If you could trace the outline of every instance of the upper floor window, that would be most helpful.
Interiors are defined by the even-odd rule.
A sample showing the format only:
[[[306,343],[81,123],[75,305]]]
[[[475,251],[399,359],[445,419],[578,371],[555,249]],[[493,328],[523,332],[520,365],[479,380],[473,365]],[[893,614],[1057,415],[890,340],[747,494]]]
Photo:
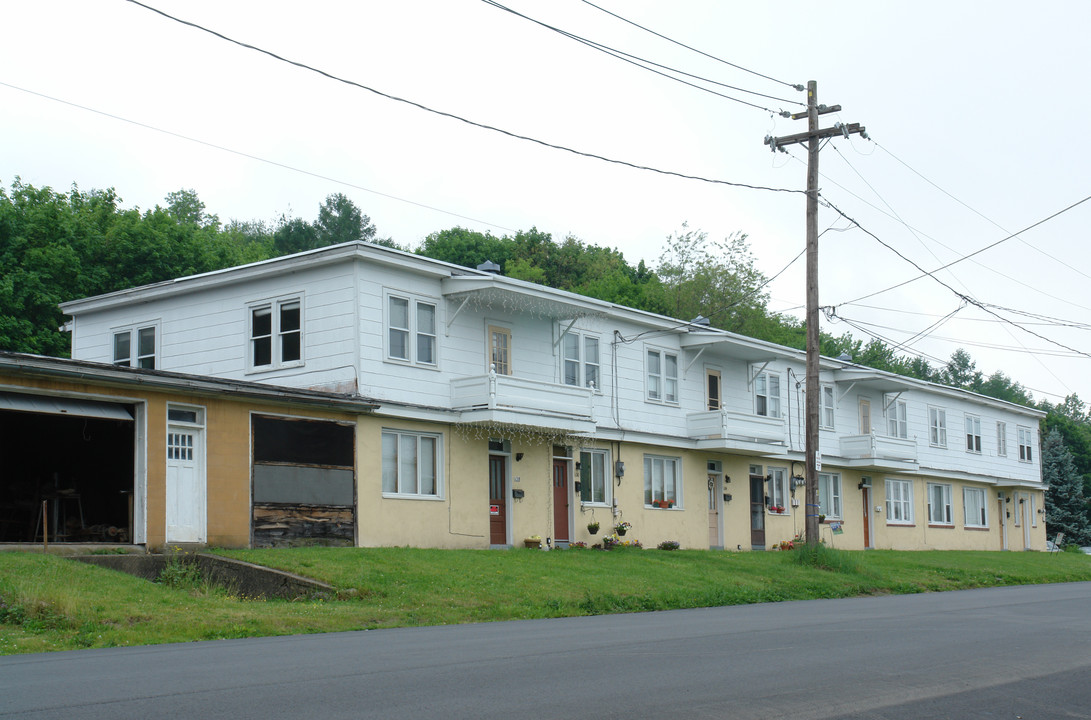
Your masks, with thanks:
[[[762,372],[754,378],[755,400],[755,414],[775,418],[780,418],[780,378],[778,374]]]
[[[657,401],[672,403],[678,402],[678,362],[677,355],[662,350],[648,349],[646,355],[646,385],[647,399]]]
[[[268,369],[302,364],[302,323],[301,298],[297,296],[249,306],[250,366],[256,369]]]
[[[404,296],[390,295],[387,298],[387,324],[388,340],[387,353],[388,359],[423,365],[433,366],[437,364],[436,304]]]
[[[440,434],[390,430],[382,430],[382,492],[386,495],[431,498],[439,497],[441,493],[442,454]]]
[[[941,408],[929,407],[929,439],[930,445],[940,447],[946,447],[947,443],[946,428],[946,417],[945,410]]]
[[[985,493],[984,489],[967,487],[963,489],[964,511],[964,524],[969,527],[987,527],[987,515]]]
[[[834,404],[834,387],[829,385],[825,385],[821,387],[821,427],[833,430],[835,417]]]
[[[646,506],[658,501],[673,501],[676,506],[682,506],[682,491],[681,462],[680,458],[651,455],[644,455],[644,498]]]
[[[907,405],[905,401],[899,400],[895,400],[888,405],[888,433],[891,437],[907,439]]]
[[[842,504],[841,477],[839,473],[818,473],[818,480],[819,512],[827,518],[842,519]]]
[[[1033,452],[1032,448],[1033,434],[1032,430],[1028,427],[1017,426],[1017,434],[1019,450],[1019,461],[1033,462]]]
[[[600,388],[600,374],[599,341],[597,337],[582,335],[578,333],[569,332],[564,335],[562,343],[562,379],[564,384],[579,386]]]
[[[951,485],[943,484],[929,483],[927,487],[928,491],[928,501],[929,523],[940,525],[953,525]]]
[[[156,326],[148,326],[134,329],[127,329],[115,332],[113,336],[113,364],[128,367],[136,367],[148,369],[156,369]]]
[[[977,453],[981,453],[981,421],[979,417],[971,415],[965,415],[965,425],[966,447],[967,451]]]
[[[579,457],[580,498],[582,503],[606,505],[611,502],[610,494],[612,485],[608,477],[608,469],[610,465],[610,456],[608,450],[590,449],[581,449]]]
[[[721,371],[714,369],[706,368],[706,406],[709,411],[720,410],[722,407],[722,384]]]
[[[996,424],[997,450],[997,456],[1007,456],[1006,447],[1006,423],[998,421]]]
[[[512,336],[510,328],[489,325],[488,329],[490,370],[500,375],[512,375]]]
[[[769,467],[769,506],[771,511],[784,514],[788,512],[789,498],[788,475],[786,468],[773,467]]]

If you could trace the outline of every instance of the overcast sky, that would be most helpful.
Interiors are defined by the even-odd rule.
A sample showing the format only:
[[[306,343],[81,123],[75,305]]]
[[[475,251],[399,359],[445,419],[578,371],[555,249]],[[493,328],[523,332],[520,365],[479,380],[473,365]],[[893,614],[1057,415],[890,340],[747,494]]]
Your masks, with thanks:
[[[744,70],[679,47],[578,0],[508,0],[502,4],[544,23],[630,54],[740,89],[691,82],[761,107],[755,108],[653,74],[479,0],[252,2],[147,0],[163,12],[364,86],[482,124],[595,155],[711,180],[801,191],[806,183],[803,145],[773,155],[762,138],[802,132],[807,126],[769,112],[801,110],[806,96],[786,85],[818,81],[818,102],[843,107],[821,124],[860,122],[873,140],[834,138],[821,151],[822,195],[899,253],[929,271],[998,241],[1091,196],[1091,151],[1082,133],[1091,116],[1088,88],[1091,2],[890,2],[849,5],[782,2],[595,0],[599,6]],[[326,195],[342,191],[370,216],[382,236],[414,246],[431,232],[459,225],[500,235],[531,228],[621,250],[629,262],[657,263],[665,238],[686,223],[716,238],[747,232],[757,264],[769,277],[781,271],[804,247],[804,196],[673,177],[573,155],[431,113],[260,54],[121,0],[0,0],[0,183],[9,187],[14,178],[60,190],[115,187],[127,207],[151,208],[178,188],[192,188],[221,220],[273,220],[286,213],[312,221]],[[1053,403],[1072,392],[1091,400],[1091,331],[1078,325],[1091,309],[1091,200],[938,274],[947,287],[928,277],[852,302],[920,275],[920,270],[857,228],[826,208],[821,215],[820,300],[837,311],[822,329],[840,335],[855,322],[895,344],[924,333],[908,347],[938,365],[963,346],[987,375],[998,369]],[[800,258],[771,284],[771,309],[802,315],[804,262]],[[994,315],[962,301],[956,293],[993,307]]]

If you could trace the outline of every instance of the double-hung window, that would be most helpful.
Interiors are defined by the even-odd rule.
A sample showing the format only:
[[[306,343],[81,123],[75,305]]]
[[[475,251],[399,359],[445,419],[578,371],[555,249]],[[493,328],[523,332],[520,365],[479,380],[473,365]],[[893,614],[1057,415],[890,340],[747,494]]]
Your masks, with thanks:
[[[886,501],[886,519],[889,524],[913,524],[913,502],[912,485],[911,481],[885,479]]]
[[[839,473],[818,473],[819,512],[828,519],[842,519],[842,502],[841,477]]]
[[[646,355],[646,386],[647,400],[670,403],[678,403],[678,360],[677,355],[663,350],[653,349],[648,349]]]
[[[997,456],[1007,456],[1006,445],[1006,441],[1007,437],[1006,432],[1006,422],[997,421],[996,426],[997,450]]]
[[[776,418],[780,418],[780,378],[778,374],[762,372],[754,378],[755,400],[755,411],[756,415]]]
[[[579,457],[580,498],[582,503],[588,504],[605,505],[610,504],[610,493],[612,486],[607,474],[610,463],[609,451],[594,449],[581,449]]]
[[[1019,450],[1019,460],[1025,462],[1033,462],[1033,451],[1032,449],[1033,435],[1031,428],[1027,427],[1017,426],[1017,434]]]
[[[987,514],[984,488],[963,488],[964,522],[965,526],[970,527],[987,527]]]
[[[946,447],[947,443],[947,437],[946,414],[944,408],[928,407],[929,419],[929,439],[930,445],[938,447]]]
[[[770,486],[769,490],[770,504],[770,508],[772,512],[785,513],[789,512],[789,499],[788,474],[786,468],[769,467],[769,480]]]
[[[301,298],[297,296],[279,299],[249,306],[249,324],[250,366],[254,369],[271,369],[294,366],[302,364],[302,307]]]
[[[821,428],[833,429],[835,420],[834,397],[834,390],[833,386],[827,385],[821,386]]]
[[[422,433],[388,429],[383,429],[382,434],[382,490],[384,495],[393,495],[414,498],[436,498],[442,495],[441,481],[442,463],[442,436],[434,433]]]
[[[951,485],[934,483],[929,483],[927,487],[928,493],[928,503],[929,523],[933,525],[953,525],[953,519],[951,502],[952,498]]]
[[[965,426],[966,448],[968,452],[980,453],[982,445],[981,428],[981,422],[980,417],[972,415],[965,415]]]
[[[651,455],[644,455],[644,476],[645,504],[650,505],[659,501],[673,501],[678,506],[682,506],[682,490],[681,463],[680,458]]]
[[[147,369],[156,369],[156,326],[149,326],[115,331],[113,335],[113,364],[128,367],[137,367]]]
[[[437,364],[436,304],[410,297],[391,294],[387,296],[387,357],[391,360],[432,367]]]
[[[564,336],[562,343],[562,381],[568,385],[600,388],[600,371],[599,342],[598,338],[568,331]]]
[[[899,400],[895,400],[888,405],[888,433],[890,437],[905,439],[907,438],[907,406],[906,401]]]

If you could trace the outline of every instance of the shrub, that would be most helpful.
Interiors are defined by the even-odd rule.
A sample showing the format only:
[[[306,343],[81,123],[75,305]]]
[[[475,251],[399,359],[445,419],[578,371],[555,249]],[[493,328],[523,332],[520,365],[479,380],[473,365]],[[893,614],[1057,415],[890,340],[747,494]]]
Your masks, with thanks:
[[[658,544],[657,549],[662,550],[671,551],[680,549],[680,545],[679,541],[673,540],[665,540]]]

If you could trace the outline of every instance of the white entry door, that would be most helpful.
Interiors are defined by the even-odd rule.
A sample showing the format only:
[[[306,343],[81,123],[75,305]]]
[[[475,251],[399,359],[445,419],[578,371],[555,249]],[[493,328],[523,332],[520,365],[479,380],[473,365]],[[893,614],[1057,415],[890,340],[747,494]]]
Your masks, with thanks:
[[[170,408],[167,413],[170,420],[180,420],[184,422],[169,422],[167,436],[166,511],[166,542],[202,543],[206,541],[206,494],[204,450],[203,410]]]

